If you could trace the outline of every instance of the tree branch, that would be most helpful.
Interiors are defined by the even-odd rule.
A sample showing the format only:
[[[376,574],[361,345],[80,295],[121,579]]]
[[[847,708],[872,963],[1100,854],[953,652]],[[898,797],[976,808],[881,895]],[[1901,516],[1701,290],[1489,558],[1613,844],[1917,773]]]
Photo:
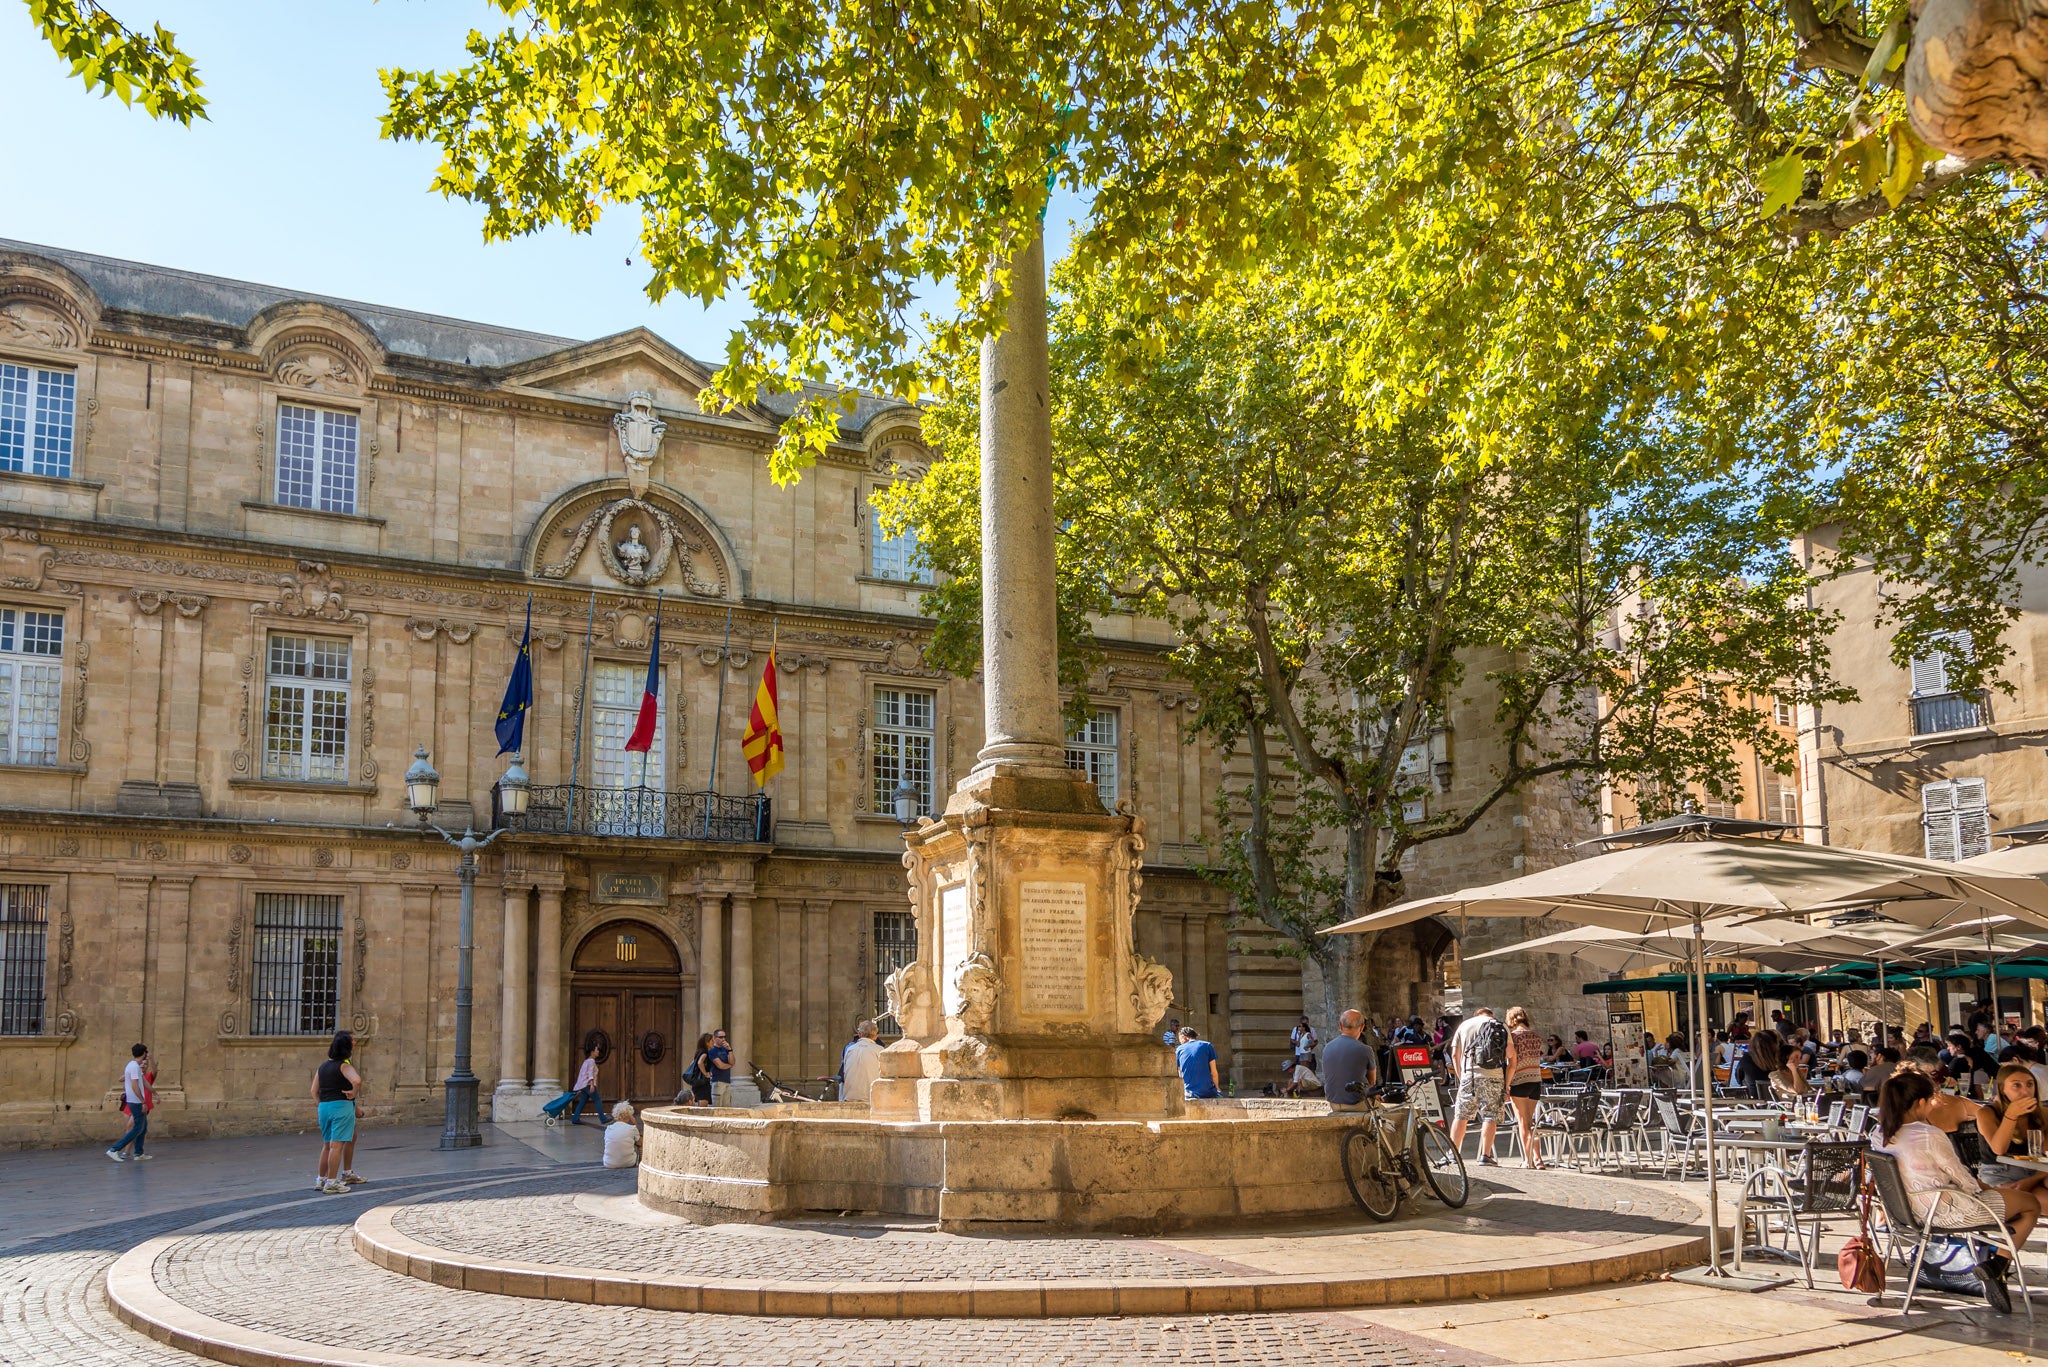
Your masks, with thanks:
[[[1828,70],[1858,78],[1863,77],[1875,44],[1837,20],[1822,21],[1814,0],[1786,0],[1786,14],[1795,39],[1794,53],[1796,63],[1805,70]],[[1882,83],[1896,84],[1895,73],[1886,73]]]
[[[1832,237],[1909,204],[1923,202],[1962,180],[2005,164],[1996,158],[1968,159],[1951,155],[1931,164],[1920,179],[1907,192],[1897,207],[1880,191],[1853,200],[1798,204],[1772,223],[1781,232],[1794,236],[1817,234]]]

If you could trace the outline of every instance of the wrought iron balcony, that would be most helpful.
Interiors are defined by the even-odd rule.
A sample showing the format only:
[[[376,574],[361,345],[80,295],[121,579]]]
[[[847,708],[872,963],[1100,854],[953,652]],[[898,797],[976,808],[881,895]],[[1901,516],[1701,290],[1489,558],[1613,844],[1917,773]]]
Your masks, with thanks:
[[[771,800],[760,794],[732,796],[706,792],[675,792],[643,787],[608,788],[577,785],[532,785],[527,812],[516,816],[503,813],[498,790],[493,788],[492,826],[519,832],[734,843],[769,842],[772,837]]]
[[[1987,724],[1986,710],[1980,698],[1973,695],[1946,693],[1912,698],[1913,735],[1929,735],[1977,728]]]

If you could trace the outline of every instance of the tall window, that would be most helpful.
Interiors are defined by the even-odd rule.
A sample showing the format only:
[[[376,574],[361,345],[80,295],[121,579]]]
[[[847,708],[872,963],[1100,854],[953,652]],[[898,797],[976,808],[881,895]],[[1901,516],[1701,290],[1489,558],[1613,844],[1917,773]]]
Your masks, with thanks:
[[[0,1035],[38,1035],[43,1032],[48,888],[42,885],[0,885]]]
[[[0,762],[33,765],[53,765],[57,762],[62,677],[63,621],[62,613],[0,608]]]
[[[936,695],[927,691],[879,688],[874,691],[874,720],[871,744],[873,810],[879,813],[893,813],[898,782],[906,779],[914,789],[916,812],[929,814],[933,809],[933,733]]]
[[[67,370],[52,370],[0,362],[0,469],[69,479],[72,469],[76,388],[75,372]]]
[[[1934,650],[1911,661],[1910,674],[1912,693],[1913,735],[1926,735],[1974,728],[1985,724],[1984,711],[1979,698],[1957,692],[1950,679],[1950,661],[1963,655],[1967,648],[1966,637],[1951,636],[1947,648]]]
[[[885,535],[880,519],[871,499],[869,509],[870,533],[870,574],[878,578],[921,583],[931,583],[931,571],[921,560],[919,543],[915,527],[907,526],[896,536]]]
[[[1066,762],[1069,768],[1084,771],[1097,789],[1104,806],[1113,809],[1119,797],[1119,714],[1115,709],[1098,708],[1084,725],[1069,734],[1066,740]]]
[[[885,1038],[900,1036],[902,1027],[888,1011],[886,984],[888,977],[914,960],[917,952],[915,917],[908,911],[878,911],[873,914],[874,969],[873,986],[873,1013],[881,1036]]]
[[[643,762],[641,754],[623,750],[636,724],[646,679],[646,665],[601,661],[593,666],[591,758],[592,786],[600,791],[587,797],[593,832],[601,835],[665,835],[666,786],[665,747],[666,705],[658,707],[654,741]]]
[[[1922,785],[1921,794],[1927,858],[1943,860],[1961,860],[1988,853],[1990,849],[1990,815],[1988,809],[1987,780],[1980,778],[1959,778]]]
[[[1776,725],[1782,727],[1793,727],[1796,723],[1796,711],[1794,703],[1778,698],[1773,698],[1773,718]]]
[[[1796,785],[1775,778],[1765,778],[1763,785],[1763,819],[1795,826],[1800,824],[1799,807],[1799,794]]]
[[[253,971],[251,978],[250,1033],[257,1035],[319,1035],[336,1029],[343,906],[342,897],[287,893],[258,893],[256,898]]]
[[[269,640],[264,763],[265,778],[340,784],[347,781],[350,659],[349,642],[273,634]]]
[[[355,414],[280,404],[277,415],[276,501],[282,505],[353,514],[356,510],[358,420]]]

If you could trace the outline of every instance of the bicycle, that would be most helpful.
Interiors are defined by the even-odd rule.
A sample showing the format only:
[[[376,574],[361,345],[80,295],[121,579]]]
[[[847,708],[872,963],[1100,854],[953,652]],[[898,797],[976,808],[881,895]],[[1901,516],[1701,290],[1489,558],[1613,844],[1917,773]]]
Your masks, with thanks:
[[[1399,1084],[1379,1084],[1366,1091],[1366,1123],[1346,1130],[1341,1141],[1344,1178],[1357,1204],[1376,1222],[1391,1221],[1410,1188],[1423,1184],[1449,1209],[1460,1209],[1469,1198],[1469,1183],[1463,1161],[1441,1124],[1424,1119],[1407,1099],[1407,1088]]]

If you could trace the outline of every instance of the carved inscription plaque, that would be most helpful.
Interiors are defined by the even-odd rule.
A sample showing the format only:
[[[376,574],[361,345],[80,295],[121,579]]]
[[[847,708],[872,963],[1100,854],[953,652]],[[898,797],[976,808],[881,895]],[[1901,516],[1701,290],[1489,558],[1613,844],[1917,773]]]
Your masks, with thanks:
[[[1023,964],[1021,1009],[1028,1014],[1081,1015],[1087,1010],[1087,895],[1085,882],[1024,881],[1020,885],[1020,939]]]
[[[940,967],[943,1013],[949,1016],[958,1015],[964,1001],[955,984],[955,968],[970,951],[969,938],[969,916],[966,886],[957,883],[940,891],[940,937],[936,961]]]

